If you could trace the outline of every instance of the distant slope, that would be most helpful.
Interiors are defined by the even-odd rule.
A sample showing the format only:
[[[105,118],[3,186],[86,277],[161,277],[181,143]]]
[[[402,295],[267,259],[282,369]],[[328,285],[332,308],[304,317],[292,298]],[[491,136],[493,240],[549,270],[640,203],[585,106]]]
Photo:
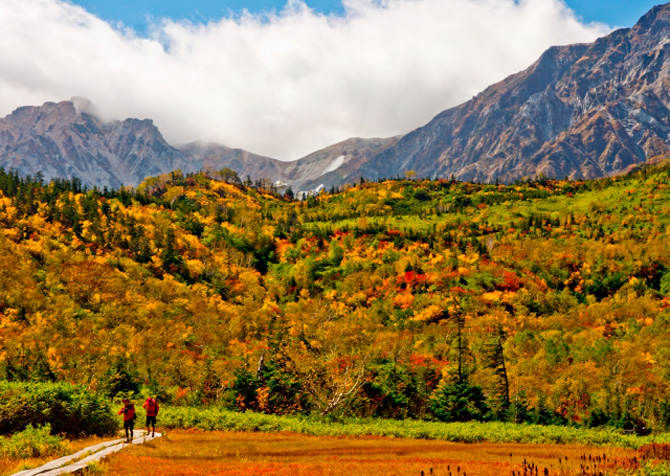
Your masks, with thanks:
[[[181,146],[180,150],[205,169],[215,170],[227,167],[236,171],[242,180],[249,176],[252,180],[267,179],[282,182],[296,191],[313,189],[321,185],[328,187],[358,178],[355,172],[364,162],[397,142],[399,137],[374,139],[351,138],[315,152],[295,161],[286,162],[253,154],[240,149],[232,149],[221,144],[196,142]]]
[[[205,170],[219,170],[228,167],[236,172],[242,180],[249,176],[253,180],[264,178],[270,178],[274,180],[280,180],[283,176],[283,162],[278,160],[262,156],[240,149],[234,149],[221,144],[201,142],[192,142],[178,147],[182,152]]]
[[[406,135],[394,146],[379,154],[360,168],[360,174],[369,178],[390,177],[401,171],[413,169],[422,177],[454,176],[459,179],[490,182],[498,178],[506,181],[543,174],[552,177],[591,178],[621,173],[630,166],[670,150],[670,40],[670,3],[654,8],[631,29],[621,29],[593,43],[550,48],[529,68],[489,88],[467,103],[443,112],[426,125]]]
[[[286,163],[285,168],[285,180],[301,190],[308,190],[323,185],[327,187],[353,181],[359,178],[357,171],[367,160],[397,143],[399,136],[390,138],[373,138],[369,139],[351,138],[315,152],[297,161]]]

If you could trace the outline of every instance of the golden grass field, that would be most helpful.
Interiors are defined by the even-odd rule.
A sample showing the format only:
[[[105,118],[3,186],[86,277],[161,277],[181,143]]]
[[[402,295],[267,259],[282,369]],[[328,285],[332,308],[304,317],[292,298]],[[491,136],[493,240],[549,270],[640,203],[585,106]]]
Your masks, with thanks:
[[[112,456],[97,468],[107,475],[142,476],[187,476],[198,475],[231,476],[275,475],[290,476],[420,476],[422,472],[427,476],[506,476],[559,475],[566,476],[610,474],[634,466],[638,452],[617,448],[570,445],[494,444],[490,443],[467,444],[430,440],[415,440],[378,437],[319,437],[288,433],[246,433],[222,432],[171,431],[162,439],[125,450]]]

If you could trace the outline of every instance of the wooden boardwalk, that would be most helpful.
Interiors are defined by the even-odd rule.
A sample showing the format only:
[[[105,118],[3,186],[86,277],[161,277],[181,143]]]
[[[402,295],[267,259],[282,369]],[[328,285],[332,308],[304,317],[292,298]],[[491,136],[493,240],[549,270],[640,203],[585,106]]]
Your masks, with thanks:
[[[125,438],[112,440],[88,447],[73,454],[56,459],[37,468],[21,471],[13,474],[12,476],[54,476],[72,473],[83,470],[89,464],[100,460],[106,456],[122,449],[130,445],[138,445],[152,440],[161,437],[161,433],[155,433],[155,436],[146,435],[144,430],[135,430],[136,435],[131,444],[126,442]]]

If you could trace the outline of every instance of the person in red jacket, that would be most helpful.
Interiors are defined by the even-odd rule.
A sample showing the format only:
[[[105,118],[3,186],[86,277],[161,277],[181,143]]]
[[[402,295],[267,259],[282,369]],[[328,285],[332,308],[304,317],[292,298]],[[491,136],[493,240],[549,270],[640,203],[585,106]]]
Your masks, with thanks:
[[[123,399],[122,401],[124,405],[118,413],[119,415],[123,414],[124,426],[125,433],[126,437],[126,442],[132,442],[133,436],[134,424],[136,417],[135,409],[133,404],[131,403],[129,399]]]
[[[157,415],[159,411],[159,406],[155,398],[149,397],[142,406],[146,411],[146,434],[149,435],[149,427],[152,426],[152,431],[151,436],[153,437],[155,434],[155,428]]]

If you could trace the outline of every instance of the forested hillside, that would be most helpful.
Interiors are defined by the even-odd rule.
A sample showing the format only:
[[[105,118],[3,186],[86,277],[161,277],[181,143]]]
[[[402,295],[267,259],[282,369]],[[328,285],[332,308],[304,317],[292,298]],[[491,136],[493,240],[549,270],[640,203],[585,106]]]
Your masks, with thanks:
[[[77,382],[110,394],[144,389],[173,404],[215,404],[270,413],[312,413],[448,420],[483,419],[670,427],[670,311],[670,170],[660,167],[613,179],[582,182],[540,181],[503,185],[483,185],[446,181],[392,181],[362,184],[299,202],[240,184],[232,174],[168,175],[147,180],[133,192],[84,191],[77,181],[47,183],[0,170],[0,379]]]

